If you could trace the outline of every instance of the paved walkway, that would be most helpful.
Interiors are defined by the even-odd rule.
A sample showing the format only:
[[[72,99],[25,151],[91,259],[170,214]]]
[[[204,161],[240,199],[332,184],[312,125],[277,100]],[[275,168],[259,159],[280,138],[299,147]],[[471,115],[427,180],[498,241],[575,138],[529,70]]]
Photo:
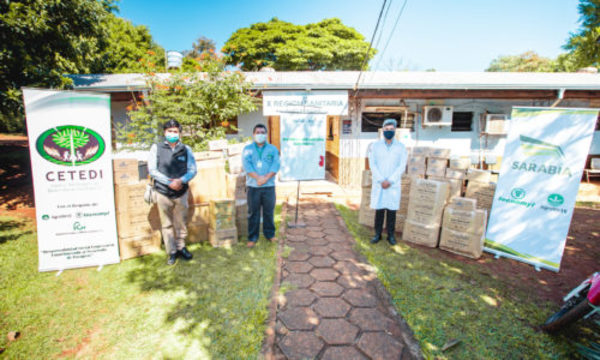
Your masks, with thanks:
[[[364,258],[353,250],[354,240],[333,204],[314,199],[300,203],[300,220],[308,225],[305,229],[285,229],[285,244],[293,249],[287,258],[282,260],[282,289],[293,288],[278,299],[273,354],[274,359],[341,359],[345,360],[360,359],[412,359],[420,357],[419,348],[407,327],[395,313],[390,303],[389,296]],[[288,219],[294,216],[294,206],[287,206]]]

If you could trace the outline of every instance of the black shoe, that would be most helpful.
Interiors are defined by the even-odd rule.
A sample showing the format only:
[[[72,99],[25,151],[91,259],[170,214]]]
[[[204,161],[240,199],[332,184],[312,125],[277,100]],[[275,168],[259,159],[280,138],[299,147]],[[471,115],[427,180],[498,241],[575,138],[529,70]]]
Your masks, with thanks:
[[[176,262],[177,257],[177,253],[173,253],[168,256],[167,265],[174,265]]]
[[[186,247],[185,247],[178,251],[178,254],[184,259],[188,261],[192,259],[193,257],[193,255],[188,251]]]
[[[376,234],[370,241],[372,244],[376,244],[377,243],[381,240],[381,236],[380,234]]]
[[[397,243],[394,235],[392,233],[390,236],[389,234],[387,239],[390,245],[396,245]]]

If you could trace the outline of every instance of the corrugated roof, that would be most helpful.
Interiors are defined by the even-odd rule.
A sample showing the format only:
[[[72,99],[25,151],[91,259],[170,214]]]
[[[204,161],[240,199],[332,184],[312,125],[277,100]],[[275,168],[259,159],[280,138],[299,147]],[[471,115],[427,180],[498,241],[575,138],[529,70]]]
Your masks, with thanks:
[[[569,90],[600,90],[600,74],[578,73],[517,73],[495,72],[364,72],[361,77],[359,89],[447,89],[476,90],[480,89],[503,90],[517,89],[536,90],[554,90],[562,88]],[[247,79],[253,82],[256,89],[284,89],[288,90],[323,89],[353,89],[359,74],[357,71],[332,71],[314,72],[306,71],[304,72],[245,72]],[[91,74],[89,75],[70,75],[74,82],[75,89],[84,90],[122,91],[145,89],[144,74]],[[169,74],[159,74],[164,77]]]

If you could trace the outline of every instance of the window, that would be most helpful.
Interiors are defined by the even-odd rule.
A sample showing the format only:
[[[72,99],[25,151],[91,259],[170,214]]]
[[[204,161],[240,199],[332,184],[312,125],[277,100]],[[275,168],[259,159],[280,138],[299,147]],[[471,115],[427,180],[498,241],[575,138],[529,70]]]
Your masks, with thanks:
[[[472,129],[473,112],[453,112],[451,131],[461,132],[462,131],[471,131]]]
[[[409,113],[405,120],[404,118],[405,113],[392,113],[370,112],[363,112],[361,118],[361,132],[377,132],[382,126],[384,120],[390,118],[395,119],[398,123],[397,128],[407,128],[414,132],[414,120],[415,118],[414,113]]]

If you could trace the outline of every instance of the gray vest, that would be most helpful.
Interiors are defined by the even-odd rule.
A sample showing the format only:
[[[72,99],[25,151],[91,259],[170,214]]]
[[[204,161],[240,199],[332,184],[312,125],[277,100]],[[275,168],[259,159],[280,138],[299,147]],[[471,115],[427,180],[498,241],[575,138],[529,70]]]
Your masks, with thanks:
[[[157,144],[157,167],[158,171],[172,179],[180,178],[187,173],[187,148],[179,141],[173,150],[170,145],[164,142]],[[178,191],[173,190],[166,185],[155,181],[155,189],[160,193],[172,199],[178,198],[185,194],[188,189],[188,185],[184,183],[182,188]]]

